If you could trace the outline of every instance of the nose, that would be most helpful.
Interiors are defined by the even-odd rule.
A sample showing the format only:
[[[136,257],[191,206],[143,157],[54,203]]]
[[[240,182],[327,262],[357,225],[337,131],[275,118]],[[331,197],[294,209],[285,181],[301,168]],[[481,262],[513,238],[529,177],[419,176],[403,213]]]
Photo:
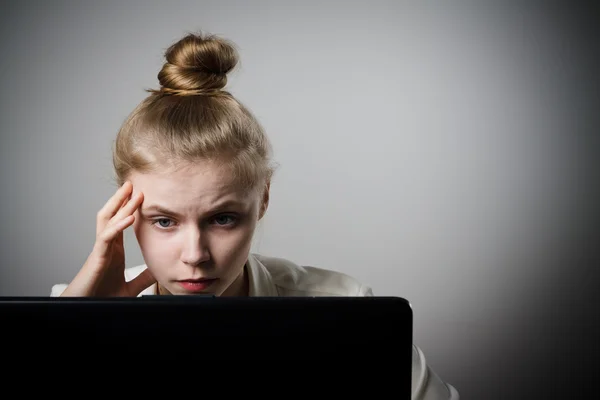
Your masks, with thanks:
[[[205,235],[196,227],[188,229],[184,234],[183,243],[181,254],[181,261],[188,265],[194,266],[198,266],[207,261],[210,260],[210,255]]]

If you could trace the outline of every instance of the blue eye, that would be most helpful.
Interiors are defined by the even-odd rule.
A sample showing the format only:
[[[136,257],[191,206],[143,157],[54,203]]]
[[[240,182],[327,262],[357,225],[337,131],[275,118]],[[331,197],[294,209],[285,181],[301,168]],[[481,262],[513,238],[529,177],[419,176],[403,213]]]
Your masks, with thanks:
[[[160,225],[160,228],[167,228],[171,227],[170,223],[174,222],[173,221],[167,218],[159,218],[161,219],[156,219],[153,223],[153,224],[157,224],[157,222],[159,227]]]
[[[215,216],[214,220],[216,224],[222,226],[234,224],[237,220],[235,216],[231,215],[220,215],[216,217]]]

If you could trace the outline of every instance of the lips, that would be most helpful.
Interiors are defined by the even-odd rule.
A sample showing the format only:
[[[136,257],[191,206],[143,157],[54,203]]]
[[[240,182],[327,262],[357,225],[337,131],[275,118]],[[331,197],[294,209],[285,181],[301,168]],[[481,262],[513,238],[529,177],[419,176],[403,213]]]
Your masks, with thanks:
[[[194,293],[195,292],[200,292],[204,291],[214,284],[218,280],[215,278],[204,278],[200,279],[191,279],[176,281],[185,291]]]

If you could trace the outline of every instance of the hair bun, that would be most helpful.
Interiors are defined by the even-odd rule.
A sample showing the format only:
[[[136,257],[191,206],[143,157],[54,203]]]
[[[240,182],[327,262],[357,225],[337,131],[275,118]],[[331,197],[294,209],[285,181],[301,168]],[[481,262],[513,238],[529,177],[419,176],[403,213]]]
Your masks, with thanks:
[[[189,34],[167,48],[165,54],[166,62],[159,73],[158,78],[162,92],[170,92],[176,94],[200,94],[204,92],[212,92],[221,90],[227,84],[227,75],[236,65],[238,61],[238,54],[233,43],[213,35],[205,36],[198,34]]]

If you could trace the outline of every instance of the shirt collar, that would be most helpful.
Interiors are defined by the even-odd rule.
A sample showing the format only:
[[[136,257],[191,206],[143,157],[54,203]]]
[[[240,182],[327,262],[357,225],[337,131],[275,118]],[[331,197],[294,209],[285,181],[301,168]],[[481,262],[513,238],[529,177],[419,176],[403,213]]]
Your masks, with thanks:
[[[254,254],[250,254],[248,258],[247,266],[246,270],[248,274],[249,282],[249,297],[278,297],[278,292],[271,275],[265,266]]]

